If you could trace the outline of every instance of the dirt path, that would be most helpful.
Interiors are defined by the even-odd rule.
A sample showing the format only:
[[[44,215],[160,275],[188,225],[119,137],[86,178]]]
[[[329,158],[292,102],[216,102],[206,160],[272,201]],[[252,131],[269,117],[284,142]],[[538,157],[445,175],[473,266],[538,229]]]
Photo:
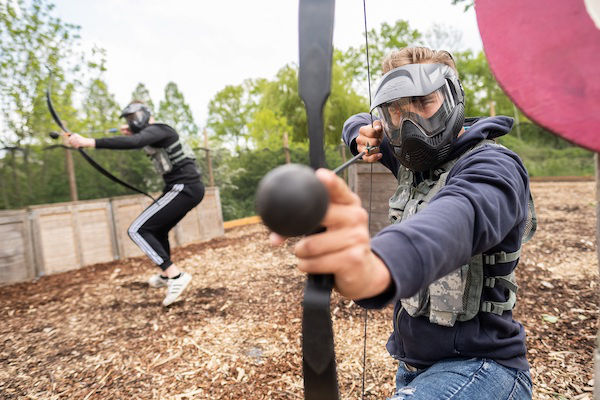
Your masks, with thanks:
[[[176,262],[193,273],[194,279],[185,300],[165,310],[160,307],[163,292],[148,288],[144,281],[153,270],[149,262],[141,258],[90,267],[69,273],[45,277],[33,282],[2,287],[0,295],[0,398],[65,399],[302,399],[300,339],[301,298],[304,278],[295,269],[295,260],[288,247],[275,250],[266,244],[266,232],[259,224],[229,230],[225,237],[176,250]],[[591,399],[592,351],[598,317],[598,272],[595,248],[595,207],[593,182],[535,182],[533,188],[540,223],[537,235],[525,248],[518,274],[520,288],[516,316],[526,327],[535,394],[534,399]],[[341,391],[344,399],[360,399],[362,372],[363,312],[351,303],[333,296],[333,314]],[[383,399],[392,392],[395,364],[384,349],[391,327],[391,307],[382,311],[369,313],[367,349],[366,399]]]

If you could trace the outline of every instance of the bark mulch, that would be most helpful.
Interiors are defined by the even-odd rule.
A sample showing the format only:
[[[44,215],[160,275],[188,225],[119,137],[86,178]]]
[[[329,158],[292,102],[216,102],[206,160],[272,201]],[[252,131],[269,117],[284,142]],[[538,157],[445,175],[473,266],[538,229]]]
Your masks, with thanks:
[[[146,278],[156,270],[143,257],[87,267],[67,273],[43,277],[35,281],[1,287],[0,302],[0,399],[303,399],[300,343],[301,305],[304,278],[296,269],[291,243],[279,249],[267,245],[267,232],[260,224],[230,229],[224,237],[174,250],[176,263],[195,276],[183,300],[166,309],[161,307],[163,290],[147,288]],[[534,383],[534,399],[591,399],[593,383],[593,350],[598,321],[598,267],[596,255],[594,182],[534,182],[533,187],[539,221],[538,233],[525,248],[518,274],[520,288],[515,317],[523,323],[528,335],[528,349]],[[360,399],[362,390],[364,311],[334,294],[332,306],[341,394],[344,399]],[[365,399],[383,399],[393,392],[396,365],[384,348],[391,331],[391,308],[368,313]]]

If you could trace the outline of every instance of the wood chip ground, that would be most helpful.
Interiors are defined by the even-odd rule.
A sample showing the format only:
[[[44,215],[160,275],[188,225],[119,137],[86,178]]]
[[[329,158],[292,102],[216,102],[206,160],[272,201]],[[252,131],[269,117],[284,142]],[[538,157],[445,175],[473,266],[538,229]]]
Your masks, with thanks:
[[[276,249],[267,244],[267,232],[260,224],[230,229],[224,237],[174,250],[174,261],[195,276],[183,300],[166,309],[160,307],[164,290],[148,288],[147,277],[156,271],[144,257],[83,268],[69,273],[43,277],[36,281],[0,287],[0,399],[303,399],[300,343],[301,301],[304,278],[295,268],[292,244]],[[535,182],[533,188],[540,226],[534,239],[525,247],[518,273],[519,295],[515,317],[524,324],[528,337],[528,352],[534,384],[534,399],[592,399],[593,381],[592,355],[598,322],[598,273],[595,236],[594,182]],[[340,386],[343,399],[360,399],[362,390],[364,311],[334,294],[332,305]],[[365,380],[365,399],[384,399],[393,392],[396,365],[384,348],[391,329],[391,308],[368,314],[367,358]]]

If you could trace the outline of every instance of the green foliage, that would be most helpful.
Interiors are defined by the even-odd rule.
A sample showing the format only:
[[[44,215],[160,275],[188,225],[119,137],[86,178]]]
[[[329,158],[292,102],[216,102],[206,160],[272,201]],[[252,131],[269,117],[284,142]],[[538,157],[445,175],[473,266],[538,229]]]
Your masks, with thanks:
[[[216,160],[217,170],[221,170],[219,175],[215,177],[216,185],[219,186],[224,220],[230,220],[255,215],[254,199],[259,181],[267,172],[276,167],[285,163],[285,155],[282,147],[276,148],[267,148],[256,150],[246,149],[235,154],[231,153],[221,153],[218,160]],[[292,143],[290,147],[291,162],[295,163],[308,164],[308,143]],[[337,146],[326,146],[326,157],[329,166],[334,167],[341,164],[341,155]],[[226,166],[227,182],[223,183],[222,166]]]
[[[158,114],[157,115],[157,120],[166,123],[172,127],[183,137],[185,137],[197,134],[198,128],[194,120],[190,107],[185,101],[183,94],[179,90],[177,86],[174,82],[169,82],[166,86],[164,92],[164,100],[160,101]]]
[[[387,23],[383,23],[378,30],[374,28],[368,31],[368,48],[371,80],[374,84],[377,78],[381,76],[383,57],[391,51],[399,49],[418,42],[422,35],[419,31],[410,28],[408,21],[404,20],[398,20],[392,25]],[[341,63],[351,76],[359,82],[367,82],[367,58],[366,43],[363,43],[356,47],[351,47],[339,55]]]
[[[520,125],[522,133],[522,140],[515,136],[514,132],[500,138],[499,142],[517,153],[523,161],[528,171],[530,176],[578,176],[594,174],[594,154],[586,149],[573,146],[566,141],[557,136],[552,134],[537,126],[529,123]]]
[[[270,109],[260,109],[254,113],[252,121],[248,123],[249,136],[251,137],[258,148],[278,148],[282,146],[282,132],[288,132],[293,129],[288,125],[285,117],[279,117]]]
[[[102,77],[105,67],[105,50],[95,48],[85,54],[79,51],[78,26],[65,23],[52,15],[53,5],[46,0],[16,1],[0,2],[0,94],[1,116],[0,147],[16,150],[0,150],[0,208],[17,208],[32,204],[66,201],[70,198],[65,159],[66,150],[52,146],[57,143],[48,137],[48,132],[58,130],[47,109],[44,91],[50,87],[54,106],[68,129],[86,136],[100,137],[118,124],[119,108]],[[89,150],[97,162],[126,181],[145,190],[157,190],[156,177],[144,156],[135,152],[111,152]],[[100,175],[74,151],[73,156],[79,199],[86,199],[132,193]],[[82,105],[75,106],[72,100],[76,97],[83,97]],[[52,71],[52,77],[45,65]]]
[[[481,52],[474,54],[470,50],[468,51],[455,53],[454,56],[460,76],[461,81],[465,90],[465,97],[466,101],[465,108],[466,115],[471,116],[477,116],[490,115],[490,110],[492,101],[497,115],[507,115],[511,116],[516,112],[513,104],[500,87],[496,81],[489,67],[485,54]]]
[[[3,124],[0,133],[0,148],[18,148],[23,150],[0,151],[0,166],[2,181],[2,194],[0,207],[21,207],[36,201],[42,189],[36,183],[38,177],[45,176],[39,167],[41,153],[39,142],[46,142],[50,117],[46,109],[44,98],[44,90],[48,85],[48,71],[45,66],[54,71],[54,76],[60,81],[67,70],[75,73],[80,69],[77,64],[69,64],[61,61],[69,59],[73,60],[76,56],[75,48],[64,44],[78,39],[78,27],[64,22],[52,16],[53,5],[43,0],[15,0],[8,2],[0,2],[0,119]],[[69,95],[73,89],[72,85],[54,86],[54,93]],[[64,100],[65,108],[70,111],[70,101]]]
[[[228,85],[222,90],[218,92],[209,104],[209,115],[207,125],[221,140],[233,142],[237,150],[241,147],[242,143],[247,143],[247,124],[251,107],[251,103],[248,99],[249,92],[248,88],[253,87],[248,80],[245,84],[239,85]]]
[[[149,107],[153,115],[156,115],[155,107],[150,95],[149,91],[144,84],[139,82],[131,95],[131,102],[136,101],[140,101]]]
[[[454,5],[461,4],[461,3],[464,4],[464,10],[465,12],[469,10],[470,8],[474,6],[474,0],[452,0],[452,4]]]

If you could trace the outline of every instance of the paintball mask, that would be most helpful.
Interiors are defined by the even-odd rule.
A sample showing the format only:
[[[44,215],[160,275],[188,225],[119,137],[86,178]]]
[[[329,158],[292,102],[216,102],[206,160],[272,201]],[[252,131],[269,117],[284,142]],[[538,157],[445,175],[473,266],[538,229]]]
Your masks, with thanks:
[[[149,122],[151,114],[150,109],[145,105],[141,103],[131,103],[123,110],[120,116],[125,118],[130,129],[134,133],[138,133],[142,130],[149,125]]]
[[[444,64],[411,64],[393,69],[384,75],[375,92],[371,111],[377,109],[382,122],[383,130],[393,149],[394,155],[404,166],[413,171],[426,171],[445,161],[451,150],[454,142],[464,123],[464,92],[456,74],[452,68]]]

